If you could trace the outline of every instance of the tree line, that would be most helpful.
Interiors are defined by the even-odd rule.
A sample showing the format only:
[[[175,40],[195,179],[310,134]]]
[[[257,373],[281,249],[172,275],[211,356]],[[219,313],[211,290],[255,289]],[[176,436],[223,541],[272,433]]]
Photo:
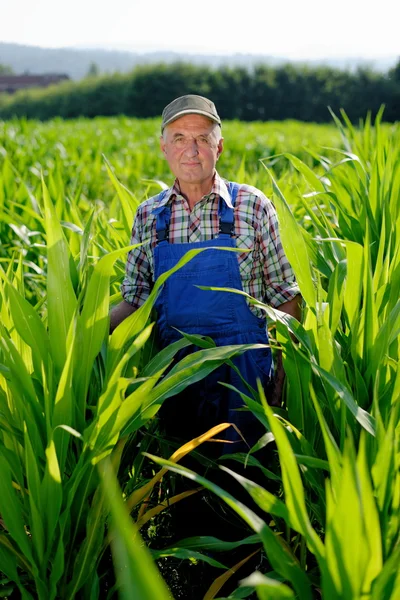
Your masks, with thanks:
[[[142,118],[159,117],[165,105],[178,96],[189,93],[207,96],[215,102],[222,120],[259,121],[293,119],[320,123],[331,121],[329,107],[335,112],[344,109],[351,120],[364,119],[369,111],[373,117],[384,104],[384,120],[391,122],[397,121],[400,116],[400,59],[396,66],[386,73],[379,73],[364,67],[352,72],[326,67],[314,68],[289,64],[273,67],[261,64],[251,69],[240,67],[226,67],[214,68],[183,63],[138,66],[130,73],[87,78],[79,82],[66,82],[41,90],[20,91],[12,96],[0,95],[0,118],[24,117],[32,119],[46,120],[55,117],[69,118],[122,115]]]

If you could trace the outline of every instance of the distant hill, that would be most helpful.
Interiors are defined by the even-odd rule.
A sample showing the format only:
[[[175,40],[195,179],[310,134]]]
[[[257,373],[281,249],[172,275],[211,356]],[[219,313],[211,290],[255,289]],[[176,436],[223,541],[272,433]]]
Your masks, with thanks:
[[[64,73],[73,79],[80,79],[86,76],[92,63],[97,65],[99,74],[117,72],[126,73],[141,64],[170,63],[181,61],[199,65],[207,65],[217,68],[223,66],[242,66],[248,68],[260,63],[274,66],[290,62],[294,64],[306,64],[310,66],[324,65],[345,70],[353,71],[360,66],[369,67],[378,72],[385,72],[396,64],[398,57],[377,58],[373,60],[346,58],[295,61],[282,57],[274,57],[266,55],[239,54],[227,55],[212,55],[190,54],[171,52],[150,52],[142,53],[131,51],[97,49],[45,48],[0,42],[0,63],[11,67],[16,74],[29,73],[34,74],[57,73]]]

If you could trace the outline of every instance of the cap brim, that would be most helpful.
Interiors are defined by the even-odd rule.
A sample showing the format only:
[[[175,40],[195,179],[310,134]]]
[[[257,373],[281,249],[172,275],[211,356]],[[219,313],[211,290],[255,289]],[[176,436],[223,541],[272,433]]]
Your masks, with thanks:
[[[193,109],[186,109],[188,110],[183,110],[176,114],[172,117],[162,124],[162,131],[169,124],[183,116],[189,114],[198,114],[204,116],[210,120],[214,122],[219,125],[221,125],[221,121],[208,113],[209,112]]]

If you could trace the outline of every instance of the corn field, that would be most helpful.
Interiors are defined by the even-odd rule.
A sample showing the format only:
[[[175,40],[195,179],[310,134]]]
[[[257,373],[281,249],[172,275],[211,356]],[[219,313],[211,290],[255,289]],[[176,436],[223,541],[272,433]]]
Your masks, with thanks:
[[[154,342],[154,304],[158,291],[172,271],[162,275],[146,303],[109,335],[109,311],[118,302],[133,218],[138,204],[173,183],[158,148],[159,121],[122,118],[41,122],[19,120],[0,123],[0,596],[28,600],[121,598],[142,600],[238,598],[323,600],[397,600],[400,596],[400,337],[400,127],[368,119],[354,127],[344,114],[333,115],[330,127],[295,123],[227,123],[223,128],[226,149],[219,163],[219,173],[229,179],[258,186],[273,200],[278,213],[283,244],[296,275],[304,301],[302,322],[258,302],[267,315],[273,351],[281,348],[286,375],[283,407],[271,409],[261,388],[242,394],[243,404],[265,426],[265,435],[247,455],[232,455],[238,465],[250,464],[261,472],[264,486],[226,468],[265,518],[206,477],[179,464],[187,454],[200,455],[203,444],[231,425],[223,424],[180,447],[171,447],[159,433],[158,411],[164,401],[251,346],[216,347],[212,339],[183,335],[181,340],[159,352]],[[194,489],[204,488],[243,522],[244,537],[232,542],[208,535],[183,539],[172,545],[160,535],[172,504],[178,513],[181,498],[173,493],[173,480],[185,476]],[[195,597],[194,587],[179,595],[165,574],[168,563],[192,572],[192,587],[204,564],[213,574],[211,585]],[[263,568],[241,579],[237,587],[224,593],[235,570],[240,580],[241,564],[228,568],[224,557],[239,547],[261,556]],[[274,442],[278,459],[274,468],[267,468],[252,456],[259,447]],[[200,349],[168,369],[180,349],[193,344]],[[175,268],[179,268],[202,250],[189,252]]]

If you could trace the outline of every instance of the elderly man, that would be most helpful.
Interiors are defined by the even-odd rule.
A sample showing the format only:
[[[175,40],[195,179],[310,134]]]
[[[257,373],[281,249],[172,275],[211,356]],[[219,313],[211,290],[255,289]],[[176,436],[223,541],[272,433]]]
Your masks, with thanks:
[[[212,248],[201,253],[167,280],[156,302],[158,334],[161,344],[165,346],[180,338],[179,331],[210,336],[219,345],[255,343],[268,344],[266,321],[263,312],[250,306],[243,295],[199,289],[198,285],[235,288],[300,319],[300,300],[299,289],[281,244],[275,208],[260,190],[248,185],[229,182],[221,177],[216,170],[216,164],[223,150],[224,140],[221,134],[221,121],[214,104],[209,99],[195,95],[186,95],[173,100],[163,111],[160,145],[175,180],[172,187],[145,201],[139,206],[133,226],[131,244],[146,243],[130,252],[127,261],[126,276],[121,288],[124,301],[111,312],[111,331],[145,301],[156,279],[164,272],[173,267],[188,250],[195,248]],[[239,394],[218,382],[224,382],[248,393],[236,371],[225,364],[204,379],[165,403],[161,412],[168,433],[179,436],[183,428],[187,437],[198,435],[219,422],[235,423],[250,446],[259,436],[258,422],[249,411],[237,411],[244,405]],[[273,370],[271,350],[264,349],[247,351],[233,360],[244,379],[255,388],[258,377],[269,391],[267,400],[273,404],[280,404],[284,374],[280,359]],[[222,452],[243,449],[233,429],[226,439],[237,443]],[[240,248],[243,252],[218,250],[222,247]]]

